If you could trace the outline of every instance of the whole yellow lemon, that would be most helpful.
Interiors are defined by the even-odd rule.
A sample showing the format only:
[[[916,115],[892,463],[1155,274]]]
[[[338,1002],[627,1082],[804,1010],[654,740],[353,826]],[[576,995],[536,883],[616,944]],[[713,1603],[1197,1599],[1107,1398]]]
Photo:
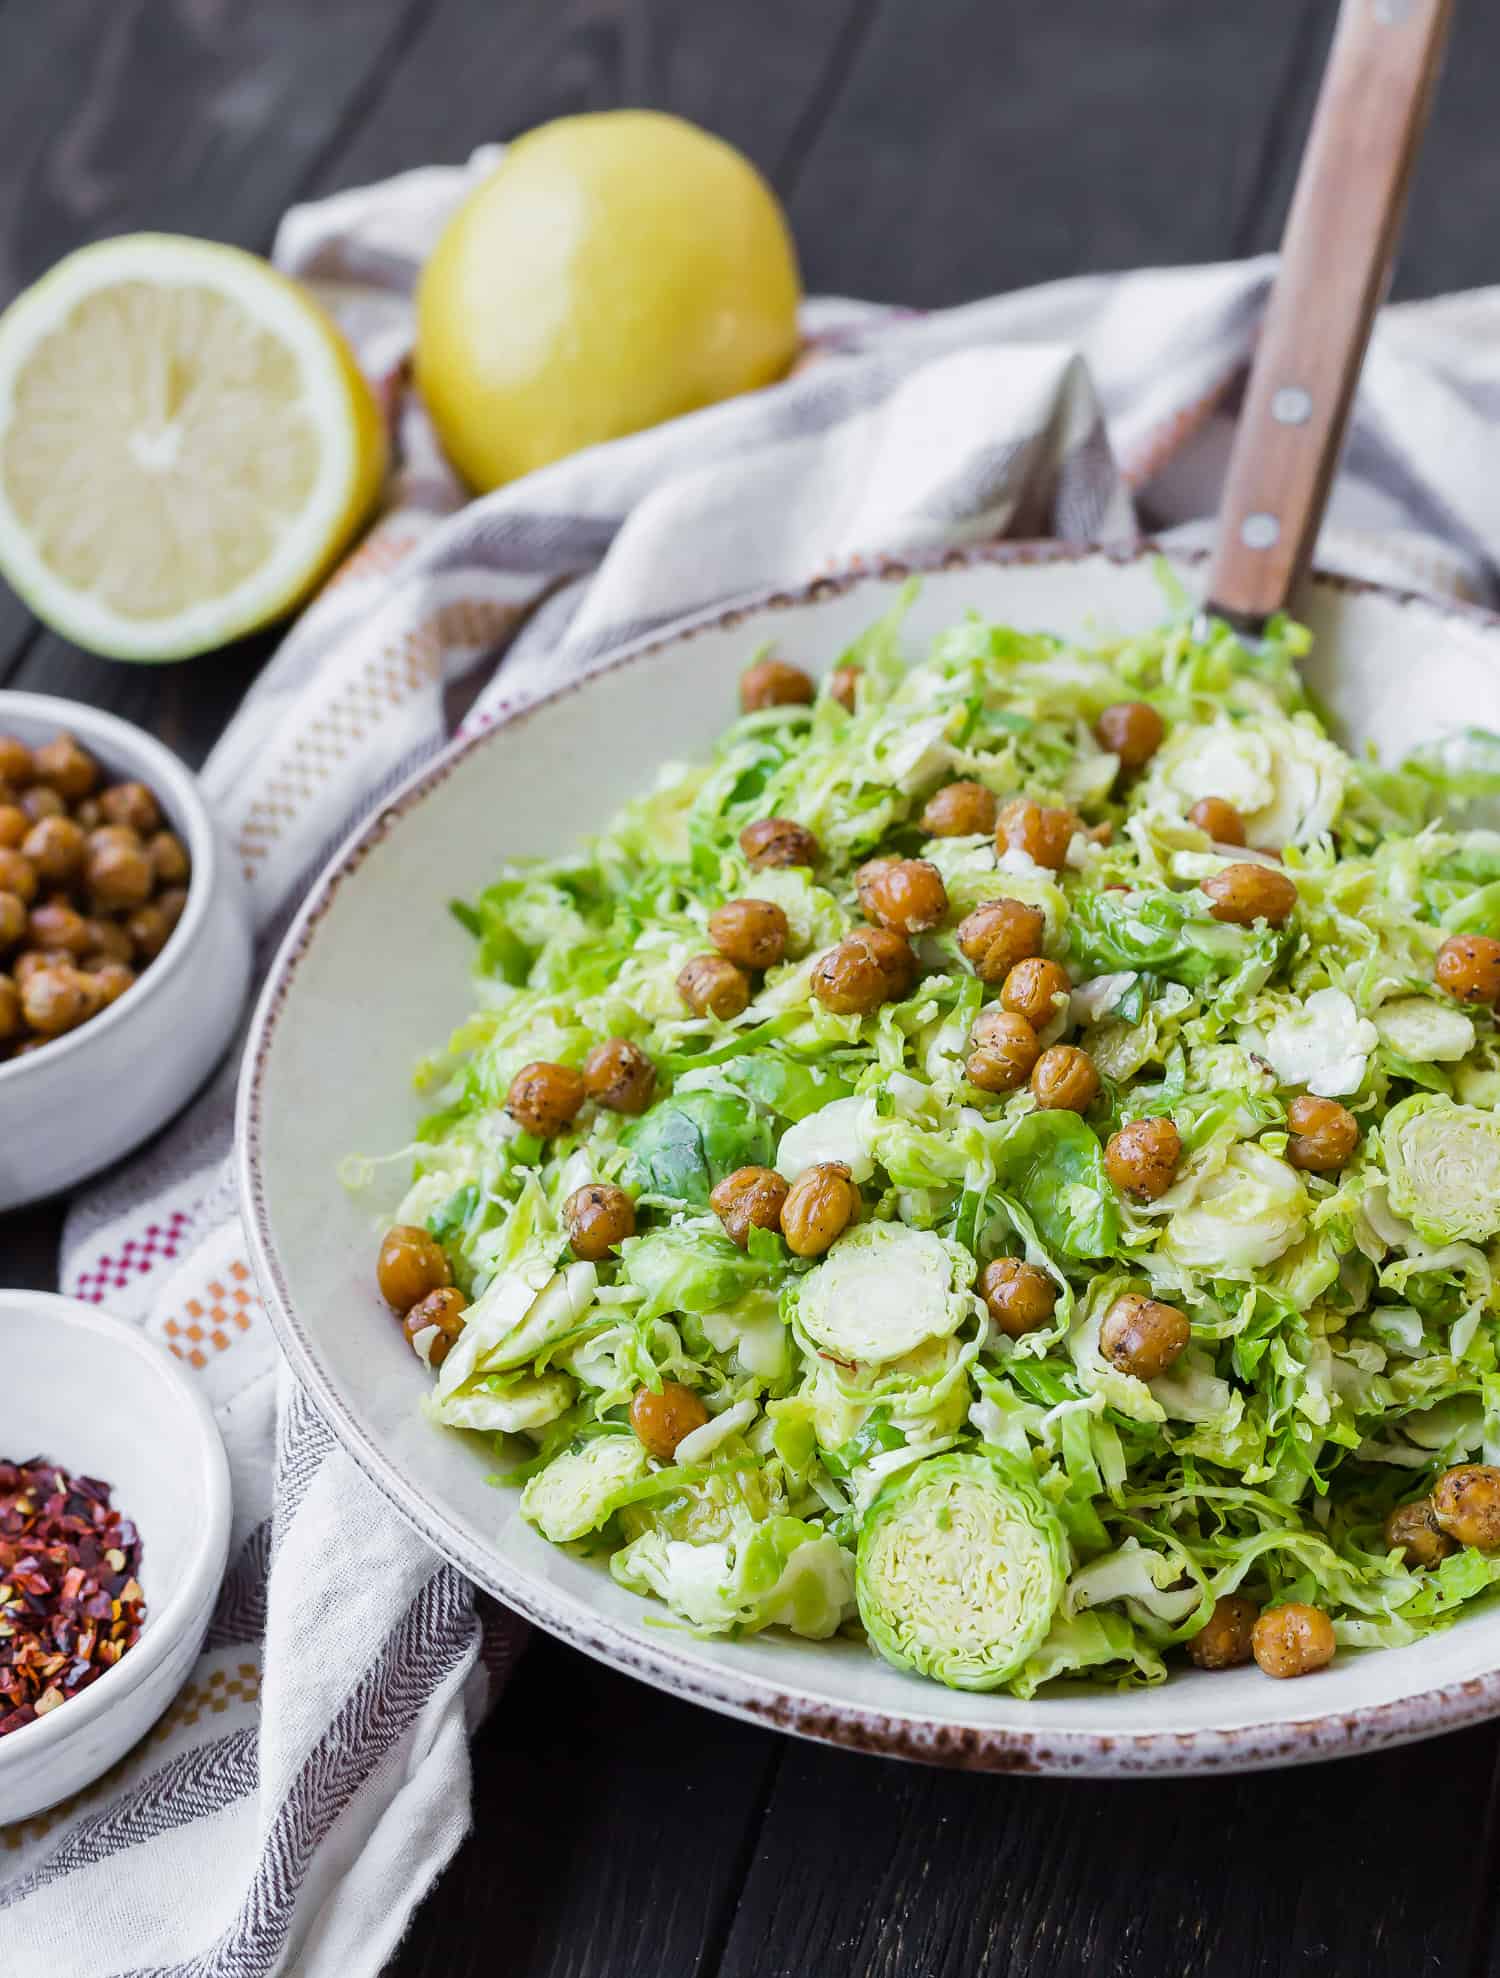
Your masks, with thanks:
[[[512,143],[494,174],[474,190],[447,225],[422,274],[418,292],[416,379],[447,453],[470,485],[482,492],[573,452],[772,382],[794,357],[800,285],[793,241],[776,197],[755,168],[731,146],[678,118],[642,110],[562,118]]]

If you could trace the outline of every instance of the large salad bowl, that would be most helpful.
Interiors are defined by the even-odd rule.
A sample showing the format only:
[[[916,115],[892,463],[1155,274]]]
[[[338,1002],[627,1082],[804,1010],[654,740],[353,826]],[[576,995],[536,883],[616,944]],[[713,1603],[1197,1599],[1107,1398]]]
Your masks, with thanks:
[[[495,1457],[483,1439],[435,1428],[420,1410],[427,1377],[376,1298],[371,1267],[379,1230],[401,1196],[402,1176],[355,1197],[339,1181],[347,1156],[402,1148],[416,1118],[410,1070],[471,1008],[469,943],[446,903],[484,888],[502,861],[558,853],[640,791],[662,762],[703,754],[730,715],[737,674],[763,644],[819,675],[889,603],[912,566],[887,566],[751,602],[632,649],[599,672],[467,740],[404,786],[337,854],[314,887],[273,968],[253,1028],[243,1072],[238,1139],[245,1209],[262,1290],[292,1365],[355,1460],[435,1548],[501,1599],[591,1654],[694,1701],[770,1725],[865,1750],[981,1769],[1109,1774],[1257,1768],[1370,1749],[1500,1713],[1500,1607],[1489,1606],[1410,1647],[1346,1655],[1308,1682],[1271,1683],[1253,1666],[1211,1676],[1185,1670],[1158,1687],[1121,1693],[1054,1687],[1033,1699],[947,1691],[887,1665],[854,1640],[808,1643],[772,1631],[749,1640],[701,1640],[613,1582],[606,1568],[553,1549],[518,1516],[517,1493],[488,1483]],[[1316,575],[1296,602],[1315,639],[1306,678],[1344,740],[1393,758],[1459,727],[1500,728],[1500,620],[1479,610]],[[1090,638],[1149,628],[1166,610],[1157,555],[1018,546],[957,553],[918,567],[922,586],[905,628],[915,648],[970,610],[1012,625]],[[1178,570],[1190,590],[1201,582],[1190,558]]]

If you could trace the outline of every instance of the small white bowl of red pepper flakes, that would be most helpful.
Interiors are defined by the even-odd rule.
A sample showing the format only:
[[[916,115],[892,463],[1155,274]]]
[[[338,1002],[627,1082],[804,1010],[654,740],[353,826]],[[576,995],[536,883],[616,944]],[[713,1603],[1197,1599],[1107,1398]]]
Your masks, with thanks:
[[[89,1785],[140,1741],[165,1713],[198,1657],[224,1573],[230,1530],[230,1488],[226,1458],[214,1419],[191,1373],[133,1326],[78,1301],[40,1293],[0,1290],[0,1597],[0,1826],[28,1817]]]

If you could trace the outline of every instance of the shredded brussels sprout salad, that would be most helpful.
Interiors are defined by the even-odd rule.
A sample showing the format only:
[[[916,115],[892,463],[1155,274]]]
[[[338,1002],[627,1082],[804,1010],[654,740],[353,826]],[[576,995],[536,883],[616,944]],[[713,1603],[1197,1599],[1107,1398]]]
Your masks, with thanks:
[[[1344,1649],[1404,1645],[1447,1623],[1500,1578],[1500,1033],[1500,832],[1463,827],[1466,804],[1494,787],[1483,736],[1394,770],[1351,758],[1326,735],[1297,678],[1307,634],[1282,621],[1259,648],[1178,615],[1150,634],[1083,645],[967,617],[914,657],[904,651],[905,593],[821,683],[765,654],[740,683],[743,711],[706,762],[671,766],[595,840],[546,864],[509,868],[458,916],[476,937],[476,1013],[417,1075],[431,1110],[404,1154],[415,1174],[381,1254],[381,1284],[432,1374],[432,1421],[490,1436],[527,1521],[703,1635],[854,1636],[894,1664],[955,1687],[1030,1695],[1054,1677],[1150,1684],[1186,1662],[1300,1675]]]

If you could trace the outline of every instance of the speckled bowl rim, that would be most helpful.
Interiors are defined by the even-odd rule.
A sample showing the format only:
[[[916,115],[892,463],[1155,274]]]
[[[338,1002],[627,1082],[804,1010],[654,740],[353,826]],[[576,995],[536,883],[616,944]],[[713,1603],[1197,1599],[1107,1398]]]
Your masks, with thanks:
[[[1377,1704],[1280,1718],[1265,1724],[1179,1732],[1114,1733],[962,1725],[924,1714],[915,1688],[913,1708],[894,1716],[809,1691],[794,1693],[741,1667],[721,1675],[676,1653],[668,1640],[648,1644],[599,1614],[589,1603],[539,1581],[507,1585],[494,1553],[471,1543],[438,1505],[421,1497],[393,1470],[326,1374],[291,1297],[270,1224],[261,1169],[263,1082],[275,1030],[300,965],[341,884],[460,763],[542,709],[587,691],[594,680],[656,656],[705,631],[727,631],[774,611],[817,604],[862,586],[898,583],[910,576],[976,567],[1100,561],[1125,566],[1159,555],[1178,566],[1200,566],[1208,552],[1143,540],[1111,545],[1004,542],[864,562],[791,589],[773,588],[680,620],[629,645],[595,671],[514,708],[502,703],[495,716],[413,774],[349,836],[314,882],[272,965],[252,1018],[240,1078],[235,1135],[237,1177],[253,1263],[271,1320],[296,1374],[354,1462],[408,1523],[468,1576],[515,1610],[586,1653],[668,1691],[736,1718],[855,1750],[962,1769],[1076,1776],[1133,1776],[1262,1769],[1373,1751],[1500,1716],[1500,1669]],[[1495,636],[1500,665],[1500,614],[1462,600],[1449,600],[1321,570],[1307,579],[1311,587],[1372,596],[1440,618],[1457,618]]]

